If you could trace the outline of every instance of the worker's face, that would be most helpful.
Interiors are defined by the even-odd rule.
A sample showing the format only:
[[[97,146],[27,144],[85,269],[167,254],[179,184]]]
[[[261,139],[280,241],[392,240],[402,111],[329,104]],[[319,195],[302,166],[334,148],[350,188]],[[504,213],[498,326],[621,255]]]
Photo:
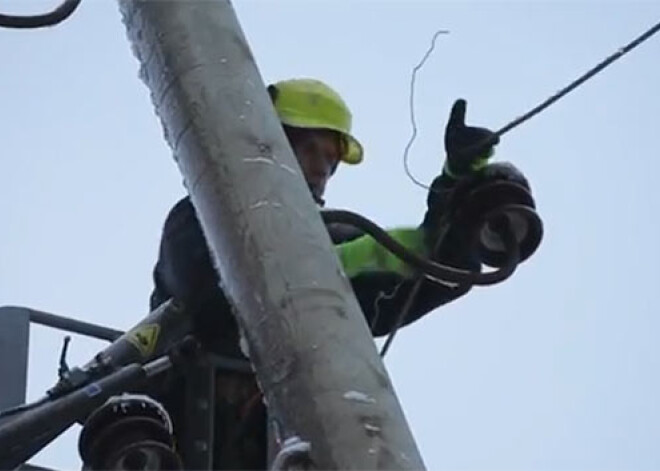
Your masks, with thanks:
[[[336,132],[325,130],[306,130],[297,134],[296,137],[291,144],[303,172],[305,178],[316,200],[321,202],[328,181],[334,172],[340,160],[341,154],[340,140]]]

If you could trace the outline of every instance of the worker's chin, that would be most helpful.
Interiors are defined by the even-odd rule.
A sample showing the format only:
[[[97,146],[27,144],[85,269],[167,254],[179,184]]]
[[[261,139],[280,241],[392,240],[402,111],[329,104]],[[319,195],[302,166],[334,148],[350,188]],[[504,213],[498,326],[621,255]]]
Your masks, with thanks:
[[[323,198],[323,190],[318,189],[320,188],[310,186],[310,191],[315,202],[321,206],[324,206],[325,202]]]

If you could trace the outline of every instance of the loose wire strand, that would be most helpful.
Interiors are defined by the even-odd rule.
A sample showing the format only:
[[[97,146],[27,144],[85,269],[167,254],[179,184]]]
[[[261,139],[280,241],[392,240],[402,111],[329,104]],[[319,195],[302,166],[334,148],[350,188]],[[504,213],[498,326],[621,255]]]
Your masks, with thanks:
[[[414,103],[416,76],[418,71],[423,67],[435,48],[437,38],[442,34],[449,34],[449,30],[437,30],[432,37],[431,43],[425,54],[417,65],[413,67],[410,83],[409,104],[409,113],[412,130],[411,135],[404,149],[403,159],[404,169],[409,178],[417,185],[428,190],[430,188],[415,177],[412,173],[409,166],[409,152],[416,138],[418,130],[416,121]]]

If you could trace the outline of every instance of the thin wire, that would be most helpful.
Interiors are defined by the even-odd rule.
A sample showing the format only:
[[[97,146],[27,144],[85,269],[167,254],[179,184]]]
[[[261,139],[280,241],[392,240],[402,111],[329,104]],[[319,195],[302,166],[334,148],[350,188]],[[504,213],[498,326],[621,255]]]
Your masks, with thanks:
[[[599,73],[614,62],[650,38],[660,30],[660,22],[647,30],[629,43],[622,47],[559,91],[544,101],[521,116],[516,118],[498,130],[485,142],[479,142],[474,145],[463,151],[468,153],[471,147],[478,148],[488,144],[488,141],[493,140],[500,137],[541,112],[560,99]],[[413,135],[409,146],[417,133],[414,117],[413,99],[415,75],[418,69],[421,67],[433,48],[432,46],[420,64],[414,69],[411,82],[410,99],[410,111],[413,123]],[[407,160],[407,151],[409,147],[408,145],[404,154],[404,164],[406,168],[406,172],[412,181],[417,185],[428,190],[429,186],[419,181],[408,171]],[[434,35],[434,41],[438,34]]]
[[[405,172],[412,181],[419,186],[426,189],[429,189],[429,187],[417,179],[410,170],[409,165],[409,152],[417,136],[417,126],[414,105],[414,97],[416,78],[417,73],[423,66],[435,48],[436,41],[439,35],[444,34],[449,34],[449,30],[439,30],[434,33],[430,46],[419,63],[413,68],[410,82],[409,105],[410,118],[412,129],[411,136],[404,149],[403,159]]]
[[[374,300],[373,305],[374,313],[370,323],[370,328],[373,332],[376,328],[380,319],[380,300],[390,300],[394,298],[397,294],[401,286],[404,284],[405,280],[398,282],[392,290],[388,292],[384,290],[380,291]]]
[[[384,343],[381,348],[380,353],[381,358],[385,357],[395,338],[398,331],[405,320],[409,315],[418,294],[425,279],[424,274],[418,273],[411,289],[401,310]],[[439,226],[440,230],[432,251],[432,255],[436,254],[448,233],[450,226],[446,216],[441,219]]]

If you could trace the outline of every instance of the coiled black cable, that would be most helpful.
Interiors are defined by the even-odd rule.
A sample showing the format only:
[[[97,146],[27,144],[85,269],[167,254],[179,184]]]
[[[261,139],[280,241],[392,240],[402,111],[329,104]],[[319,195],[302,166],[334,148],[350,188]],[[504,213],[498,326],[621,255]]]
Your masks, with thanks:
[[[444,265],[419,256],[409,250],[393,238],[382,228],[364,216],[345,210],[322,210],[321,215],[325,223],[342,223],[354,226],[362,230],[397,257],[406,263],[432,278],[461,285],[478,285],[482,286],[491,285],[504,281],[512,275],[518,265],[519,257],[519,250],[517,242],[510,231],[504,231],[503,238],[508,256],[506,262],[501,268],[487,273],[473,272]],[[507,206],[501,206],[496,213],[489,214],[489,219],[494,219],[507,211]]]
[[[502,267],[492,272],[486,273],[466,271],[440,264],[429,259],[420,257],[406,248],[390,236],[386,231],[364,216],[345,210],[324,210],[320,212],[325,223],[343,223],[357,227],[372,237],[379,243],[404,262],[409,264],[421,272],[416,281],[380,352],[381,357],[385,356],[397,333],[413,306],[416,297],[425,279],[436,280],[456,283],[460,286],[467,286],[478,285],[484,286],[499,283],[510,277],[516,269],[520,260],[520,247],[509,224],[506,213],[532,211],[532,209],[517,205],[504,205],[483,216],[475,227],[482,227],[486,224],[492,224],[497,227],[505,248],[506,260]],[[441,229],[431,254],[436,254],[451,225],[444,217],[440,225]],[[475,239],[479,235],[475,232]]]

